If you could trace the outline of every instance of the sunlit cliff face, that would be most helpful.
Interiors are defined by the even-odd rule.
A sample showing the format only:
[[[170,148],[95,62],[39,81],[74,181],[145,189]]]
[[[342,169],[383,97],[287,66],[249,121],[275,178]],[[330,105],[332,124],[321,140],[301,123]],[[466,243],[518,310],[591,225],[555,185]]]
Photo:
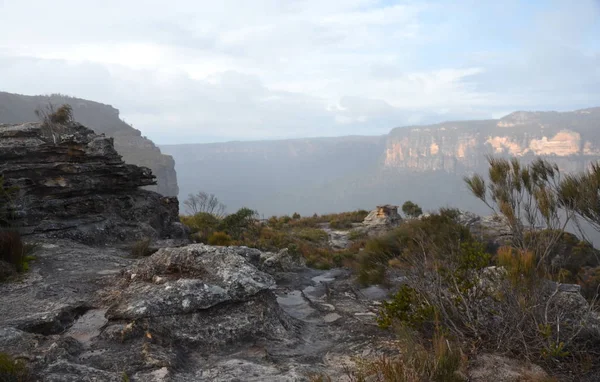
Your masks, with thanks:
[[[583,121],[577,118],[588,116],[600,110],[590,108],[589,110],[566,113],[515,112],[500,120],[481,121],[474,124],[448,123],[429,127],[406,129],[397,129],[388,139],[383,164],[387,168],[404,168],[418,171],[441,170],[454,171],[459,164],[467,168],[473,168],[481,164],[485,154],[507,155],[519,157],[549,156],[561,161],[574,161],[591,160],[589,156],[600,156],[600,142],[596,142],[597,135],[590,135],[590,131],[600,131],[600,118]]]
[[[384,163],[386,167],[409,167],[419,169],[422,164],[424,170],[433,169],[427,162],[438,157],[451,157],[468,165],[468,158],[475,155],[488,153],[501,154],[507,154],[512,156],[543,155],[566,157],[574,155],[600,155],[600,149],[592,142],[583,142],[580,134],[570,130],[563,130],[552,136],[543,136],[539,138],[525,138],[506,135],[482,136],[478,134],[471,136],[461,135],[458,139],[430,138],[431,142],[425,145],[421,143],[424,137],[417,140],[407,137],[389,142],[386,151]],[[426,136],[427,132],[422,133]]]

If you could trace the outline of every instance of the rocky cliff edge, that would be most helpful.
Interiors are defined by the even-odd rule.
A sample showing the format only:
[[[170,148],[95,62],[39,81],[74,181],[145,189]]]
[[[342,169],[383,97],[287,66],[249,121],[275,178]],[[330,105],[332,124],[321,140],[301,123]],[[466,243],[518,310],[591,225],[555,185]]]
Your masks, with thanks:
[[[156,184],[155,178],[150,169],[124,163],[121,157],[114,148],[113,139],[100,135],[78,123],[71,123],[50,128],[42,124],[29,123],[17,125],[0,124],[0,175],[4,176],[6,185],[18,187],[18,194],[12,207],[15,225],[25,234],[42,234],[49,237],[66,238],[89,243],[101,243],[132,240],[144,238],[166,238],[183,236],[183,226],[179,223],[177,198],[165,197],[157,193],[140,189],[140,187]]]

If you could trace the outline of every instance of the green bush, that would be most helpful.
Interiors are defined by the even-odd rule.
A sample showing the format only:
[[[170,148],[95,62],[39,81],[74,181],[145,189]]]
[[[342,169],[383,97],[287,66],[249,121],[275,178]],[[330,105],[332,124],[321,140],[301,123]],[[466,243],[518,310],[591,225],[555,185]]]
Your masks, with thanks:
[[[215,232],[209,237],[208,242],[209,245],[222,246],[227,246],[231,245],[232,241],[232,238],[227,233],[223,232]]]
[[[384,302],[378,313],[377,320],[378,325],[382,328],[387,328],[396,323],[414,328],[419,328],[425,323],[434,319],[434,308],[419,299],[419,294],[412,288],[405,284],[400,289],[393,297],[391,301]]]
[[[402,210],[406,216],[413,218],[416,218],[422,215],[423,213],[422,209],[416,204],[411,201],[406,201],[402,206]]]
[[[256,237],[258,233],[256,224],[257,222],[258,213],[255,211],[245,207],[243,207],[236,212],[225,217],[221,222],[218,229],[225,232],[235,239],[238,240],[243,239],[243,235]]]
[[[20,360],[16,360],[8,354],[0,352],[0,382],[25,382],[30,381],[30,377],[29,372],[26,365],[24,361]]]
[[[200,212],[190,216],[181,216],[180,218],[181,222],[189,228],[191,233],[191,237],[193,241],[198,242],[207,243],[208,239],[218,228],[221,222],[217,217],[209,213],[204,212]]]

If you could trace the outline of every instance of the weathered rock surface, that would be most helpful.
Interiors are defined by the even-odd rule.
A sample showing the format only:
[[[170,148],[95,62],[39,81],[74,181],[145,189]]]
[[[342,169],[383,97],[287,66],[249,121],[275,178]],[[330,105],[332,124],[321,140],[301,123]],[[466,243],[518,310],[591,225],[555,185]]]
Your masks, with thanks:
[[[18,186],[19,193],[14,206],[17,223],[25,234],[44,234],[55,237],[70,238],[81,241],[100,243],[130,239],[180,237],[185,233],[178,219],[178,202],[176,198],[169,198],[138,188],[156,183],[150,169],[124,163],[114,148],[112,139],[98,134],[77,123],[49,128],[39,124],[30,123],[21,125],[0,125],[0,171],[9,186]]]
[[[284,249],[275,254],[268,252],[262,254],[261,263],[261,269],[270,274],[275,274],[281,272],[289,272],[301,270],[306,267],[306,263],[302,255],[290,253],[288,249]]]
[[[150,168],[157,179],[157,184],[144,187],[166,196],[178,196],[177,175],[174,168],[175,164],[173,158],[169,155],[162,154],[160,149],[150,140],[143,136],[141,132],[123,121],[119,116],[119,111],[111,106],[87,100],[59,95],[41,96],[29,96],[0,92],[0,123],[15,124],[30,122],[38,120],[34,112],[37,108],[42,108],[51,103],[56,106],[67,104],[71,105],[76,120],[98,133],[102,133],[114,138],[115,148],[127,163]]]
[[[363,224],[367,226],[393,226],[399,224],[402,220],[401,216],[397,212],[398,206],[386,205],[381,206],[377,206],[375,210],[371,211],[363,221]]]
[[[512,231],[505,218],[499,215],[480,216],[467,211],[459,211],[459,215],[456,217],[457,222],[466,226],[477,239],[484,241],[489,241],[498,245],[502,245],[510,242],[512,235]]]
[[[125,250],[114,247],[92,247],[66,240],[40,239],[35,261],[31,263],[31,271],[13,283],[0,284],[0,348],[14,356],[24,357],[38,381],[122,381],[125,374],[133,381],[308,381],[308,375],[326,373],[336,380],[344,381],[344,366],[353,364],[356,357],[388,353],[394,350],[388,342],[392,334],[379,330],[373,321],[377,306],[371,296],[385,297],[386,291],[359,290],[347,270],[321,271],[299,268],[292,272],[282,272],[277,286],[273,277],[259,269],[261,260],[273,256],[247,247],[212,247],[199,244],[180,247],[163,248],[150,257],[134,261]]]
[[[142,260],[124,272],[122,283],[117,284],[116,290],[109,292],[113,304],[106,316],[112,320],[143,320],[151,332],[157,330],[174,340],[205,345],[221,345],[248,337],[273,336],[283,339],[291,325],[280,312],[271,289],[275,287],[275,280],[269,275],[259,270],[235,250],[224,247],[215,247],[195,244],[179,248],[163,248],[150,257]]]

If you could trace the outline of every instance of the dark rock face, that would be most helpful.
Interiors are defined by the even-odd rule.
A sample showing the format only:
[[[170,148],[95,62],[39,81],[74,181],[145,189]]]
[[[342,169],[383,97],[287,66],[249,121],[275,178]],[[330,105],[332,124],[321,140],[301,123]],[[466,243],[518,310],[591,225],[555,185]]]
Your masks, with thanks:
[[[0,92],[0,123],[19,124],[38,120],[34,112],[37,108],[44,107],[50,103],[56,106],[68,104],[72,107],[75,119],[79,122],[98,133],[102,133],[114,138],[115,148],[127,163],[150,168],[157,179],[156,185],[145,186],[145,189],[157,192],[165,196],[177,196],[179,191],[175,169],[175,162],[171,156],[162,154],[159,148],[150,140],[143,136],[141,132],[123,121],[119,115],[119,111],[111,106],[87,100],[59,95],[43,96],[29,96]]]
[[[93,243],[139,239],[144,237],[161,238],[181,236],[184,231],[178,220],[178,203],[176,198],[166,198],[154,192],[139,189],[139,187],[155,184],[155,178],[148,168],[125,164],[113,147],[113,139],[98,134],[77,123],[48,128],[40,124],[29,123],[20,125],[0,125],[0,171],[9,186],[17,186],[20,190],[14,206],[15,217],[24,234],[42,234]]]

